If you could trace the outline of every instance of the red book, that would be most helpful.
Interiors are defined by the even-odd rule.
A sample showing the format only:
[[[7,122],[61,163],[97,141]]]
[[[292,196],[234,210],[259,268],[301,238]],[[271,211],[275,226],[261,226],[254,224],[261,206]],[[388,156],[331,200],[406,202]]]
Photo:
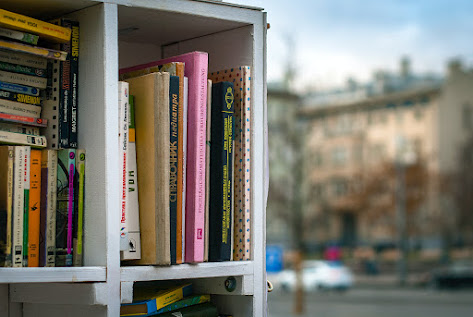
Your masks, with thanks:
[[[192,52],[120,70],[120,74],[160,65],[172,62],[185,62],[185,76],[188,77],[188,85],[189,89],[188,96],[187,144],[186,199],[185,240],[185,262],[190,263],[203,262],[204,256],[204,236],[205,214],[205,178],[206,144],[206,107],[208,64],[208,54],[204,52]]]

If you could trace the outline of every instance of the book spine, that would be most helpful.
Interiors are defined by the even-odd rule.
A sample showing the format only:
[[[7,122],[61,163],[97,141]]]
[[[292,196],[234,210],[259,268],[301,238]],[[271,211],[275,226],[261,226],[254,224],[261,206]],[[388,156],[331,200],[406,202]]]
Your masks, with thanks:
[[[73,266],[83,266],[83,233],[84,211],[85,171],[85,167],[86,155],[85,150],[81,149],[76,151],[76,161],[75,184],[76,187],[74,192],[76,203],[75,202],[74,225],[73,255]]]
[[[41,113],[41,107],[39,106],[27,104],[22,103],[8,100],[0,99],[0,112],[9,114],[13,115],[28,116],[36,118],[39,118]]]
[[[39,241],[40,219],[40,209],[41,187],[41,150],[31,150],[30,188],[29,198],[28,243],[28,267],[39,267]]]
[[[182,229],[183,227],[182,234],[182,259],[185,259],[186,241],[185,243],[186,233],[185,229],[186,227],[186,203],[187,173],[187,132],[188,110],[188,78],[184,76],[184,89],[183,126],[183,156],[182,154],[183,160],[183,166],[182,170],[183,174],[182,179],[183,184],[182,185]]]
[[[46,22],[26,16],[8,11],[0,8],[0,25],[9,28],[26,32],[30,32],[41,36],[47,39],[59,42],[64,42],[69,41],[72,32],[68,29]]]
[[[205,179],[206,133],[206,106],[207,84],[208,56],[202,54],[201,58],[196,58],[194,65],[194,81],[190,84],[188,118],[188,143],[187,180],[186,217],[186,262],[203,262],[204,250],[205,201]]]
[[[10,100],[11,101],[30,104],[35,105],[41,105],[41,97],[37,96],[32,96],[24,94],[11,92],[9,91],[4,90],[0,90],[0,99]]]
[[[58,160],[57,151],[53,150],[46,150],[42,152],[42,197],[41,201],[42,205],[41,220],[41,230],[44,241],[41,247],[40,254],[40,260],[41,266],[50,267],[55,267],[56,247],[56,231],[57,187],[57,162]]]
[[[26,147],[22,146],[18,146],[14,147],[15,151],[14,164],[14,173],[13,214],[13,244],[12,248],[13,252],[13,267],[23,267],[23,239],[24,205],[24,160]]]
[[[6,187],[7,185],[6,209],[6,216],[5,253],[5,267],[9,267],[12,266],[12,234],[13,212],[13,208],[14,170],[14,156],[15,148],[9,145],[8,150],[7,172]]]
[[[39,246],[39,266],[44,267],[46,266],[46,255],[47,253],[45,248],[46,242],[47,229],[46,225],[47,221],[47,217],[48,195],[47,196],[48,188],[48,163],[47,156],[48,150],[41,151],[41,184],[40,211]]]
[[[196,295],[191,297],[187,297],[181,300],[174,303],[168,305],[158,310],[155,314],[161,314],[163,313],[172,311],[186,307],[195,305],[203,303],[210,302],[210,295]]]
[[[71,21],[72,34],[71,43],[71,60],[70,64],[71,78],[70,88],[71,86],[70,105],[70,112],[69,110],[70,117],[68,121],[70,122],[69,143],[71,148],[78,148],[78,127],[77,123],[78,117],[78,110],[77,112],[79,94],[78,93],[78,89],[79,77],[78,79],[79,65],[79,23],[76,21]]]
[[[184,199],[183,190],[183,159],[183,136],[184,126],[183,118],[184,96],[184,63],[175,63],[176,67],[176,75],[179,76],[179,94],[178,111],[177,115],[178,119],[178,151],[177,155],[178,159],[177,166],[177,204],[176,227],[176,263],[181,265],[184,261],[183,252],[183,217],[185,210],[183,206],[183,197]]]
[[[75,164],[75,149],[69,149],[68,152],[68,185],[69,189],[68,196],[67,213],[68,211],[67,218],[67,245],[66,266],[73,266],[73,231],[74,209],[74,186]]]
[[[24,53],[0,50],[0,61],[2,62],[36,68],[45,69],[47,68],[47,59],[43,57]]]
[[[119,82],[119,130],[120,154],[121,198],[121,206],[120,229],[120,250],[123,251],[128,250],[127,206],[128,177],[127,172],[127,159],[128,137],[128,111],[129,89],[128,83],[124,82]]]
[[[38,148],[46,147],[47,144],[46,139],[44,136],[27,135],[27,134],[18,133],[2,131],[0,129],[0,143],[8,144],[27,145]]]
[[[15,115],[4,113],[0,113],[0,121],[2,121],[16,123],[39,127],[43,128],[47,126],[47,120],[45,119],[31,117],[25,116]]]
[[[0,40],[0,48],[16,52],[32,54],[38,56],[43,57],[54,60],[65,61],[67,56],[67,52],[57,50],[28,45],[9,41],[4,40]]]
[[[233,83],[227,82],[223,82],[212,85],[212,107],[213,111],[211,117],[212,124],[211,135],[211,152],[210,167],[212,171],[210,178],[210,195],[209,218],[209,261],[226,261],[230,260],[232,256],[231,241],[232,194],[233,140],[233,128],[234,96]]]
[[[178,158],[178,119],[179,97],[179,77],[175,76],[170,76],[169,100],[170,128],[170,190],[169,192],[170,210],[171,256],[171,264],[176,264],[177,252],[177,206],[178,202],[177,198],[178,186],[177,188]]]
[[[21,85],[6,82],[0,81],[0,89],[16,93],[25,94],[27,94],[33,96],[39,96],[40,90],[34,87],[32,87]]]
[[[30,76],[22,74],[14,73],[2,70],[0,70],[0,81],[8,82],[10,83],[24,85],[42,89],[46,88],[47,84],[47,79],[45,78]]]
[[[135,135],[134,104],[134,96],[130,95],[129,98],[129,139],[127,161],[128,187],[127,198],[128,213],[127,222],[129,242],[128,243],[128,250],[123,251],[121,259],[124,260],[136,260],[141,259],[141,243],[139,217],[138,183],[137,175],[137,171]]]
[[[4,131],[9,132],[27,134],[39,136],[39,128],[37,127],[28,126],[24,126],[20,124],[8,123],[1,123],[0,121],[0,131]]]
[[[24,267],[28,266],[28,245],[29,223],[29,203],[30,181],[31,159],[31,149],[28,145],[26,148],[25,146],[24,165],[24,207],[23,230],[23,265]]]
[[[36,45],[38,41],[39,37],[39,36],[28,33],[13,30],[4,28],[0,28],[0,36],[5,37],[16,40],[26,43],[34,45]]]
[[[210,186],[210,159],[211,137],[211,105],[212,81],[208,79],[207,90],[207,100],[206,135],[206,178],[205,182],[206,186],[205,214],[205,227],[204,260],[206,263],[209,259],[208,255],[209,251],[209,220]]]
[[[72,264],[71,258],[69,255],[69,239],[70,217],[72,214],[70,211],[71,204],[70,203],[72,198],[69,196],[73,194],[73,187],[70,183],[70,176],[71,172],[70,165],[71,161],[70,154],[75,150],[67,149],[62,149],[57,152],[57,192],[56,225],[56,236],[55,241],[56,245],[55,264],[57,266],[71,266]]]
[[[22,74],[32,76],[44,78],[46,77],[46,70],[42,69],[25,66],[7,63],[5,62],[0,62],[0,70],[10,72]]]

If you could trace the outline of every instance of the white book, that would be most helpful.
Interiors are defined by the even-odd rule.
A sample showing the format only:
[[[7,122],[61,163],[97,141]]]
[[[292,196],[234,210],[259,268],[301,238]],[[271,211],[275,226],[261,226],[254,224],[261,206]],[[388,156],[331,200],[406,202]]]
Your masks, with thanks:
[[[31,76],[23,74],[19,74],[5,71],[0,71],[0,81],[6,82],[23,85],[29,86],[41,89],[45,89],[47,86],[47,78],[41,77]]]
[[[188,78],[184,76],[184,97],[183,120],[183,175],[182,198],[182,229],[183,227],[182,234],[182,259],[186,258],[185,257],[185,231],[186,225],[185,221],[186,217],[185,214],[186,210],[185,205],[186,207],[186,178],[187,172],[186,174],[187,166],[187,130],[188,108]]]
[[[0,112],[9,114],[14,115],[27,116],[36,118],[40,118],[41,112],[41,106],[34,105],[22,103],[14,101],[4,99],[0,99]]]
[[[127,169],[128,181],[127,204],[127,209],[126,228],[128,228],[128,249],[121,253],[121,260],[132,260],[141,259],[141,242],[140,233],[139,210],[138,190],[137,173],[136,152],[135,135],[134,117],[134,107],[132,102],[130,102],[128,109],[129,134],[127,152]]]
[[[16,40],[26,43],[34,45],[38,45],[37,44],[39,37],[40,36],[32,34],[1,27],[0,28],[0,36],[1,36]]]
[[[16,146],[14,152],[14,181],[13,204],[13,225],[12,266],[15,267],[23,267],[23,236],[24,214],[24,165],[26,146]]]
[[[120,197],[120,251],[128,250],[128,240],[129,242],[127,223],[127,198],[128,186],[127,163],[128,134],[128,113],[129,91],[129,84],[126,82],[119,82],[119,106],[118,104],[119,112],[119,144],[120,166],[120,184],[121,188]]]
[[[11,132],[4,131],[0,130],[0,143],[6,144],[21,145],[28,145],[37,148],[43,148],[47,146],[46,137],[42,136],[38,136],[19,133]]]
[[[39,136],[40,135],[39,128],[37,127],[28,126],[20,124],[0,122],[0,131],[19,133],[27,134]]]
[[[43,57],[25,53],[8,51],[4,50],[0,50],[0,62],[4,62],[14,64],[31,67],[45,69],[47,68],[47,59]]]

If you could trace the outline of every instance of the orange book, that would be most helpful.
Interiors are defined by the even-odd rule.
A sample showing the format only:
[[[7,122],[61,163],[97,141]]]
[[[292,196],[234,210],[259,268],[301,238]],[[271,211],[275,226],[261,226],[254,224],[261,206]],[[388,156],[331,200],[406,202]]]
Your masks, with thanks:
[[[41,150],[36,150],[32,149],[31,152],[30,177],[29,207],[28,241],[28,267],[39,267],[39,253],[40,209],[41,185]]]

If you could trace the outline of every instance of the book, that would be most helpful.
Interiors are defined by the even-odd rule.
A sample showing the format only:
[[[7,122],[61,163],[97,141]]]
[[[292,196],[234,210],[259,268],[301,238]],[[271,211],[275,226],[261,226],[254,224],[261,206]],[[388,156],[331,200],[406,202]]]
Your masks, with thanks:
[[[38,77],[15,73],[8,71],[0,70],[0,81],[29,86],[37,88],[42,89],[46,88],[47,84],[47,78]]]
[[[2,62],[36,68],[45,69],[47,68],[47,59],[44,57],[34,55],[25,53],[16,52],[5,50],[0,49],[0,61]]]
[[[10,146],[0,146],[0,170],[0,211],[2,215],[2,234],[0,238],[2,246],[0,262],[0,266],[8,267],[12,266],[12,228],[13,206],[13,189],[14,166],[13,168],[14,160],[14,147]]]
[[[57,187],[57,150],[42,150],[41,173],[41,202],[40,225],[40,249],[39,256],[40,266],[45,267],[55,267],[56,231]]]
[[[183,228],[182,223],[183,225],[182,215],[185,215],[185,205],[182,204],[183,198],[183,188],[184,180],[183,176],[184,172],[183,163],[184,158],[183,153],[184,142],[183,141],[183,130],[186,124],[183,120],[184,94],[184,63],[180,62],[161,63],[160,61],[152,62],[152,66],[147,67],[140,65],[134,67],[122,69],[120,71],[120,79],[123,80],[134,77],[140,76],[154,72],[168,72],[172,76],[179,76],[179,105],[177,111],[178,143],[177,158],[177,204],[176,229],[176,259],[175,263],[182,264],[185,258],[181,255],[183,252],[182,248],[183,244],[182,236]]]
[[[186,215],[185,217],[186,208],[185,210],[186,202],[186,178],[187,172],[186,174],[187,168],[187,124],[188,102],[188,78],[184,76],[184,92],[183,127],[183,156],[182,154],[183,160],[183,174],[182,181],[183,179],[182,192],[182,214],[181,218],[182,222],[182,228],[184,228],[182,231],[182,259],[185,259],[185,230],[186,226],[185,223]]]
[[[24,152],[24,173],[23,177],[24,187],[24,206],[23,213],[24,211],[23,220],[23,265],[24,267],[28,266],[28,248],[29,226],[29,201],[30,181],[31,159],[31,147],[27,146]]]
[[[44,69],[36,68],[25,66],[7,63],[5,62],[0,62],[0,70],[9,72],[22,74],[26,75],[39,77],[46,78],[46,70]]]
[[[160,265],[169,265],[170,261],[169,184],[169,171],[170,167],[169,158],[170,148],[169,125],[169,73],[153,73],[146,75],[125,80],[129,83],[130,94],[134,95],[137,168],[138,186],[140,191],[139,198],[141,242],[141,259],[131,262],[135,264]]]
[[[47,121],[46,119],[36,118],[28,116],[15,115],[11,114],[4,113],[0,113],[0,122],[8,122],[21,124],[44,128],[47,127]]]
[[[25,53],[32,54],[37,56],[44,57],[49,59],[61,61],[65,61],[68,54],[66,52],[58,50],[29,45],[0,39],[0,49],[9,50],[15,52]]]
[[[133,298],[133,303],[129,304],[122,304],[120,310],[120,316],[130,316],[139,314],[144,315],[156,313],[160,309],[168,305],[176,302],[192,294],[192,284],[182,284],[184,285],[175,286],[168,289],[160,289],[152,285],[143,289],[135,288]]]
[[[43,136],[30,135],[26,134],[10,132],[0,130],[0,143],[6,144],[27,145],[37,148],[43,148],[47,146],[47,142],[45,137]]]
[[[36,118],[40,117],[42,109],[40,106],[22,103],[3,99],[0,99],[0,112],[9,114],[14,115],[27,116]]]
[[[233,183],[232,185],[233,162],[233,141],[234,121],[233,117],[234,109],[234,96],[233,83],[227,82],[221,82],[212,85],[211,143],[210,152],[210,167],[211,171],[210,180],[209,226],[209,261],[228,261],[232,259],[231,238],[232,233],[231,222],[232,214],[231,210]]]
[[[19,93],[12,92],[4,90],[0,90],[0,99],[3,99],[17,102],[21,103],[25,103],[35,105],[41,105],[41,97],[37,96],[33,96]]]
[[[119,139],[120,145],[119,149],[120,163],[120,182],[121,186],[120,197],[121,201],[120,202],[120,251],[127,250],[129,242],[128,238],[127,217],[127,199],[128,185],[127,162],[128,134],[128,117],[129,87],[128,83],[120,81],[118,85],[119,89],[118,107],[119,111]]]
[[[210,182],[210,156],[211,134],[211,105],[212,81],[208,79],[207,86],[207,105],[206,128],[206,175],[205,182],[206,186],[205,207],[205,232],[204,255],[204,261],[208,262],[209,240],[209,216]]]
[[[177,254],[181,249],[176,246],[178,245],[177,238],[178,234],[177,229],[178,219],[178,176],[178,150],[179,146],[178,139],[178,125],[179,127],[178,119],[179,97],[179,76],[170,76],[169,98],[170,128],[169,134],[170,136],[170,186],[169,195],[170,207],[170,242],[171,248],[170,252],[171,258],[171,264],[176,264]]]
[[[14,30],[5,28],[1,27],[3,28],[0,28],[0,36],[2,37],[6,37],[15,40],[34,45],[36,45],[40,36],[36,35],[19,31]]]
[[[74,206],[73,202],[74,192],[75,157],[75,149],[63,149],[58,151],[57,170],[57,198],[56,221],[56,250],[55,261],[56,266],[72,266],[73,251],[72,246],[73,214]]]
[[[184,74],[188,77],[188,109],[187,132],[186,208],[185,233],[186,233],[185,250],[185,262],[192,263],[203,262],[204,253],[205,197],[205,160],[206,104],[208,64],[208,54],[204,52],[192,52],[168,58],[155,62],[138,66],[135,68],[144,68],[154,66],[158,63],[163,64],[174,62],[181,62],[185,63],[185,70]]]
[[[33,149],[32,148],[30,156],[30,180],[29,201],[28,224],[28,267],[39,267],[39,252],[40,210],[41,188],[41,150]]]
[[[83,266],[83,241],[84,227],[83,229],[84,221],[84,208],[85,186],[85,174],[86,152],[84,149],[76,149],[76,160],[75,167],[76,169],[74,179],[74,210],[73,233],[73,266]]]
[[[0,81],[0,89],[17,93],[26,94],[34,96],[39,96],[40,90],[34,87],[32,87],[21,85]]]
[[[140,316],[144,317],[151,316],[161,316],[161,314],[169,312],[176,311],[183,308],[192,306],[204,303],[210,302],[210,295],[192,295],[194,296],[189,296],[163,307],[163,308],[159,309],[155,312],[149,314],[143,315],[144,314],[128,315],[126,316]]]
[[[0,122],[0,131],[12,132],[16,133],[27,134],[38,136],[39,136],[40,132],[39,128],[38,127],[28,126],[20,124],[14,123],[10,123]]]
[[[23,15],[12,12],[2,9],[0,9],[0,26],[8,28],[25,32],[30,32],[39,35],[43,38],[53,41],[58,42],[65,42],[69,41],[71,34],[70,30],[53,24],[36,19]]]
[[[205,303],[191,306],[168,312],[156,316],[165,317],[177,317],[175,316],[184,317],[218,317],[218,311],[216,306],[210,302]]]
[[[13,207],[12,244],[12,267],[23,267],[23,239],[24,217],[24,198],[25,194],[24,187],[24,179],[25,169],[24,165],[25,157],[25,153],[27,149],[27,146],[14,146],[14,176]]]
[[[71,75],[70,82],[71,80],[70,112],[69,110],[70,115],[69,122],[70,122],[69,139],[69,146],[72,148],[78,148],[78,101],[79,93],[78,89],[79,79],[79,49],[80,37],[79,22],[75,21],[70,21],[72,30],[71,43]]]
[[[235,154],[234,167],[235,171],[234,192],[234,237],[233,260],[251,260],[251,204],[250,200],[251,184],[251,158],[250,154],[251,134],[251,68],[248,66],[241,66],[211,73],[209,77],[215,83],[223,81],[229,81],[234,83],[235,97],[234,111],[235,123]]]
[[[127,219],[128,235],[128,247],[126,251],[121,252],[121,260],[135,260],[141,258],[141,248],[140,225],[139,221],[140,217],[139,201],[137,172],[136,155],[135,121],[134,100],[134,96],[130,94],[129,99],[129,138],[127,160],[128,188],[127,197],[128,215]]]

